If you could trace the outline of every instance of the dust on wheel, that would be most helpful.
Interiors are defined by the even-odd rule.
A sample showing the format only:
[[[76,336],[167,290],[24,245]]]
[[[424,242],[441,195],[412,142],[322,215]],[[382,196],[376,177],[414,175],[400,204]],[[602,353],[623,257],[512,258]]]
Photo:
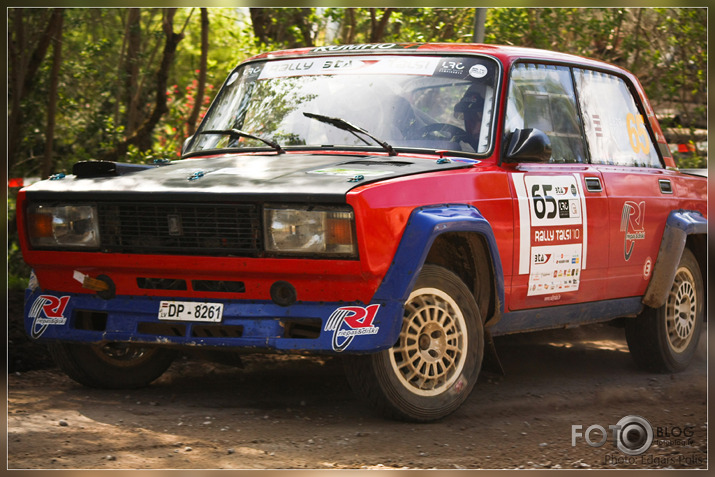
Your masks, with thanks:
[[[698,343],[704,316],[704,287],[701,272],[695,257],[689,249],[685,249],[677,269],[674,280],[665,304],[658,309],[646,308],[638,318],[626,320],[626,338],[634,361],[645,370],[660,372],[675,372],[683,370],[692,360]]]
[[[429,264],[424,266],[406,303],[400,335],[393,348],[371,355],[351,359],[346,369],[351,386],[382,413],[394,418],[413,421],[428,421],[442,418],[453,412],[468,397],[476,382],[481,366],[484,344],[482,320],[476,302],[466,286],[453,272],[441,267]]]

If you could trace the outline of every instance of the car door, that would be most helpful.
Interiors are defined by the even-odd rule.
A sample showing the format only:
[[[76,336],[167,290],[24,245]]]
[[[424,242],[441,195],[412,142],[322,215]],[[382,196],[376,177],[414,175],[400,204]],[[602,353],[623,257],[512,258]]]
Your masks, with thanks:
[[[518,63],[511,69],[505,121],[505,141],[518,130],[539,129],[548,135],[553,150],[548,163],[519,163],[513,167],[507,167],[514,200],[515,233],[513,273],[508,308],[514,310],[580,303],[597,300],[603,296],[610,238],[605,231],[608,219],[608,204],[601,173],[587,162],[587,151],[577,105],[570,68],[565,66],[528,63]]]
[[[626,79],[613,74],[584,69],[575,69],[574,74],[578,97],[583,115],[592,164],[601,173],[608,196],[608,232],[611,244],[608,260],[606,295],[610,298],[641,296],[644,292],[652,272],[669,212],[677,207],[671,170],[665,170],[645,116],[645,108]]]

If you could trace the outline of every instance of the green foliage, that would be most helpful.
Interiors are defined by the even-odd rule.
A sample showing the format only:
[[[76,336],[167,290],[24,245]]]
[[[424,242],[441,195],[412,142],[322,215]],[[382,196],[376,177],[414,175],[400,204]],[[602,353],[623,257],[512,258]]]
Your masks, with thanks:
[[[685,127],[705,122],[707,85],[707,9],[696,8],[487,8],[485,42],[544,48],[598,58],[630,69],[639,77],[656,108],[675,111]],[[127,92],[127,72],[123,64],[127,49],[127,28],[129,9],[97,8],[64,9],[63,50],[54,145],[55,171],[68,171],[76,161],[98,158],[131,133],[126,122],[129,114],[128,92],[137,96],[137,114],[142,121],[151,113],[156,96],[156,73],[165,38],[162,28],[162,9],[142,8],[139,19],[140,44],[135,60],[138,67],[135,90]],[[209,8],[210,41],[205,109],[228,73],[239,62],[262,51],[286,47],[329,43],[471,41],[474,25],[474,8],[330,8]],[[201,47],[200,9],[180,8],[174,19],[174,31],[184,30],[171,68],[167,96],[169,109],[154,130],[151,142],[129,150],[125,161],[143,161],[158,157],[176,157],[186,136],[186,122],[195,98]],[[47,97],[51,62],[49,53],[33,79],[33,92],[22,101],[23,129],[11,176],[37,175],[44,150]],[[9,9],[8,28],[11,35],[18,10],[22,13],[27,38],[38,39],[50,16],[50,9]]]
[[[678,155],[676,158],[676,163],[679,168],[684,169],[707,169],[707,157],[700,155],[696,152],[686,155]]]

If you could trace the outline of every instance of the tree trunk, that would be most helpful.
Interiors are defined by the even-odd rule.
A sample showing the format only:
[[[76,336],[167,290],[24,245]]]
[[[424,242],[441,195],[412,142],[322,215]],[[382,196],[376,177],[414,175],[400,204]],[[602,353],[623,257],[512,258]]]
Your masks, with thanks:
[[[9,58],[11,69],[8,79],[8,84],[11,88],[10,95],[10,114],[8,118],[8,171],[17,163],[17,155],[22,139],[22,132],[24,119],[21,105],[23,100],[34,88],[37,73],[41,64],[45,57],[51,41],[57,30],[58,25],[61,21],[63,9],[53,9],[47,25],[30,55],[29,52],[32,46],[27,44],[24,17],[26,10],[18,8],[14,10],[14,22],[13,27],[14,39],[9,38]]]
[[[385,32],[389,19],[394,8],[386,8],[382,16],[378,22],[376,19],[376,9],[370,9],[371,17],[371,24],[370,43],[377,43],[381,42],[385,34]]]
[[[165,41],[162,59],[156,77],[156,98],[154,108],[149,118],[145,120],[133,134],[120,143],[113,149],[103,154],[101,159],[113,161],[126,154],[129,145],[151,143],[151,136],[154,128],[161,118],[168,110],[166,95],[169,71],[173,61],[177,46],[184,36],[183,31],[177,34],[173,30],[173,20],[177,8],[169,8],[164,10],[163,27],[165,35]]]
[[[293,16],[295,24],[301,32],[303,39],[303,45],[299,45],[296,40],[294,46],[306,46],[310,47],[315,46],[312,28],[312,24],[309,18],[311,13],[311,8],[300,8],[302,9],[297,9]]]
[[[345,13],[345,24],[343,27],[343,33],[342,38],[344,44],[352,44],[354,41],[356,26],[355,8],[346,8]]]
[[[266,44],[270,43],[268,35],[268,25],[270,25],[270,19],[266,13],[266,8],[249,8],[254,35],[258,38],[261,43]]]
[[[140,118],[138,106],[139,100],[139,95],[137,90],[139,71],[139,58],[141,46],[141,26],[140,22],[141,12],[139,8],[131,8],[128,13],[127,38],[127,51],[124,63],[125,84],[124,85],[124,103],[126,106],[126,112],[125,134],[128,138],[139,126]]]
[[[61,11],[57,25],[53,40],[53,55],[50,82],[47,115],[47,124],[45,136],[45,147],[44,156],[41,169],[41,177],[46,177],[50,175],[54,168],[54,158],[53,154],[54,132],[55,128],[58,91],[59,76],[62,58],[62,40],[63,16]]]
[[[207,8],[201,8],[201,53],[197,91],[196,91],[193,109],[187,122],[187,136],[193,135],[196,129],[197,124],[202,106],[205,92],[208,59],[209,39],[209,20]]]

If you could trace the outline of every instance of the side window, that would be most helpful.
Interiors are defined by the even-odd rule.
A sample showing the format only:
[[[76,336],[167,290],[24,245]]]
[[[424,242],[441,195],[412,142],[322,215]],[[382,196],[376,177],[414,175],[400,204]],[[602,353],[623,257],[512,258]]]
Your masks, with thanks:
[[[580,104],[584,119],[584,128],[588,142],[592,163],[648,167],[662,167],[655,147],[648,132],[644,119],[624,80],[616,76],[590,70],[574,69],[575,77]]]
[[[512,69],[509,87],[505,125],[505,135],[517,129],[534,128],[540,129],[549,136],[552,146],[551,163],[581,163],[586,161],[584,140],[581,131],[570,70],[566,67],[548,65],[519,63]]]

